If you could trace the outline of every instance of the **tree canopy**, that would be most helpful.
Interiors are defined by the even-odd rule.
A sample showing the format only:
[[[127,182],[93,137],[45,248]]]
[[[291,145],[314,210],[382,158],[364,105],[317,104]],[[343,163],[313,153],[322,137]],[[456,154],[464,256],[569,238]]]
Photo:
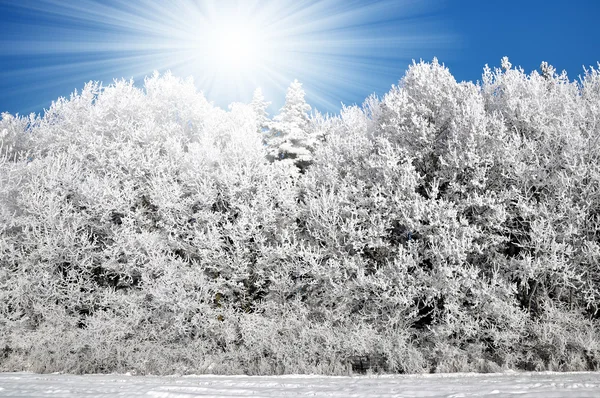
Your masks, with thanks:
[[[269,121],[265,97],[257,90],[251,104],[232,104],[227,111],[215,107],[196,91],[193,81],[155,74],[140,89],[128,80],[105,86],[93,81],[67,99],[61,97],[41,116],[2,115],[0,122],[0,371],[30,370],[43,372],[234,373],[263,374],[299,373],[496,371],[503,369],[552,370],[597,370],[600,358],[600,68],[590,68],[577,82],[543,62],[539,72],[526,73],[504,58],[499,68],[485,67],[480,83],[458,82],[439,61],[413,63],[404,76],[383,98],[369,97],[362,106],[344,107],[339,115],[325,116],[311,110],[300,82],[292,82],[280,113]]]

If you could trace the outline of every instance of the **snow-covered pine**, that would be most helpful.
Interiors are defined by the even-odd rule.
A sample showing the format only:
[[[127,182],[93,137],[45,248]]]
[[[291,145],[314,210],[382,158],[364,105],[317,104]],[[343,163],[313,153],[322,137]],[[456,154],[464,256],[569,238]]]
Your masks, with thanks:
[[[255,113],[256,114],[259,131],[261,133],[268,128],[269,120],[267,109],[271,103],[266,101],[262,92],[262,88],[256,88],[253,94],[253,97],[251,102],[251,106]]]
[[[286,94],[285,104],[281,109],[279,114],[275,116],[269,127],[268,149],[270,158],[274,160],[288,159],[292,159],[297,166],[302,170],[309,166],[312,161],[312,156],[317,143],[317,138],[315,134],[311,134],[309,127],[309,115],[308,113],[311,109],[310,105],[306,103],[304,90],[301,83],[296,80],[290,84]]]

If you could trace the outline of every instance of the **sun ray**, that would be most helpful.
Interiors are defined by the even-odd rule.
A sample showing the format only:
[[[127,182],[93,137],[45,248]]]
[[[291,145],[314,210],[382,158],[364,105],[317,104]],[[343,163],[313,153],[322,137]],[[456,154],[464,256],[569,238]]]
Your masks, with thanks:
[[[143,76],[157,70],[163,72],[170,69],[177,77],[193,76],[197,85],[210,100],[223,107],[234,101],[249,101],[255,88],[260,85],[266,93],[274,95],[272,111],[276,111],[282,104],[287,85],[296,78],[303,82],[309,102],[326,112],[338,112],[340,102],[360,102],[385,81],[388,87],[397,81],[416,49],[449,49],[459,40],[448,32],[434,15],[440,1],[388,0],[361,1],[323,0],[266,0],[175,0],[167,2],[148,0],[116,1],[80,0],[76,2],[57,0],[20,1],[11,6],[14,13],[26,10],[43,16],[44,24],[24,26],[17,34],[1,36],[0,42],[0,57],[43,57],[60,56],[62,60],[33,67],[23,66],[18,76],[35,80],[35,75],[56,74],[63,68],[69,75],[52,83],[56,88],[59,83],[81,87],[85,81],[124,77]],[[0,96],[14,95],[10,88],[0,86],[3,90]]]

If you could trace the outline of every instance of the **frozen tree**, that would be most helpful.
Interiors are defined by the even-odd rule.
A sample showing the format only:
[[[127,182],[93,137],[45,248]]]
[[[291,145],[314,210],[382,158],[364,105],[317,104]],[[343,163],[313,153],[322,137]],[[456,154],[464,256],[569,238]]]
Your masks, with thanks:
[[[312,156],[316,143],[316,137],[309,133],[309,117],[308,113],[312,108],[305,102],[305,93],[301,84],[296,79],[287,90],[285,103],[280,112],[274,119],[270,126],[269,139],[268,138],[269,155],[271,159],[292,159],[300,169],[304,169],[309,165],[312,160]]]
[[[363,106],[344,107],[336,117],[309,113],[301,85],[296,80],[288,90],[285,106],[269,127],[268,147],[263,144],[266,104],[258,91],[252,104],[232,104],[227,111],[211,105],[189,81],[167,74],[148,77],[142,89],[125,80],[106,86],[92,82],[68,98],[58,99],[43,116],[20,117],[3,114],[0,120],[0,371],[135,372],[148,373],[198,372],[266,374],[297,373],[345,374],[368,369],[387,372],[492,371],[504,369],[571,370],[597,369],[600,359],[600,140],[600,71],[591,67],[578,83],[546,64],[529,75],[503,58],[498,68],[485,67],[481,83],[457,82],[443,63],[414,62],[401,80],[381,99],[370,97]]]
[[[510,63],[509,58],[506,56],[504,56],[501,60],[501,67],[504,72],[505,72],[509,71],[512,67],[512,63]]]
[[[540,69],[544,78],[548,80],[553,78],[556,72],[555,68],[547,63],[548,62],[543,61],[540,66]]]
[[[254,92],[251,104],[251,106],[255,113],[257,117],[259,132],[262,133],[268,126],[270,120],[268,116],[267,108],[271,103],[266,101],[262,92],[261,88],[257,88]]]
[[[144,89],[135,88],[133,82],[119,81],[105,88],[93,82],[69,98],[57,100],[41,119],[29,124],[27,135],[23,132],[29,120],[4,115],[2,122],[0,152],[0,286],[0,338],[15,349],[32,353],[37,370],[56,360],[72,371],[96,371],[120,368],[119,361],[145,362],[137,356],[148,354],[148,348],[161,340],[171,347],[157,355],[180,356],[178,345],[188,342],[202,352],[218,352],[217,345],[238,326],[239,312],[252,311],[266,292],[253,283],[266,284],[272,247],[278,245],[294,221],[296,169],[291,165],[267,163],[254,111],[249,105],[233,104],[229,113],[211,106],[190,81],[182,81],[168,75],[147,78]],[[86,351],[81,361],[69,361],[67,347]],[[28,157],[15,156],[14,148],[30,145]],[[53,342],[51,351],[40,349],[59,333],[64,338]],[[173,364],[157,362],[153,372]]]

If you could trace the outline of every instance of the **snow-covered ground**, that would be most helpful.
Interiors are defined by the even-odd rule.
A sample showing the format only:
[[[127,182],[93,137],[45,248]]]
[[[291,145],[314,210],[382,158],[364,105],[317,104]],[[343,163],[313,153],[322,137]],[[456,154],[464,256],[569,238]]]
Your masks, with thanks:
[[[281,376],[267,377],[233,376],[170,376],[166,377],[114,375],[90,375],[78,376],[58,374],[44,375],[25,373],[0,373],[0,397],[110,397],[115,396],[134,397],[138,396],[155,397],[265,397],[269,398],[310,396],[315,397],[483,397],[491,396],[502,397],[514,395],[520,397],[600,397],[600,373],[583,372],[579,373],[518,373],[477,375],[473,374],[452,374],[364,377]]]

